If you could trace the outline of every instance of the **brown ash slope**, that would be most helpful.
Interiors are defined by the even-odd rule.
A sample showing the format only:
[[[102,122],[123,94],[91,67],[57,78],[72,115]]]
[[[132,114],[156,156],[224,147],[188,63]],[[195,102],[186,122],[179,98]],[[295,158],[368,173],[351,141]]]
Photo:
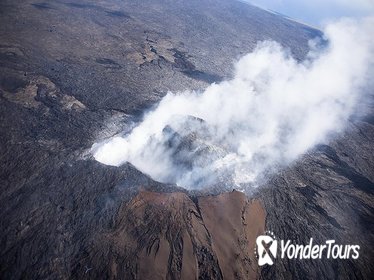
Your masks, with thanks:
[[[307,40],[321,33],[307,27],[237,1],[115,1],[38,1],[2,0],[0,4],[0,215],[0,279],[7,279],[125,279],[174,278],[228,279],[273,278],[335,278],[368,279],[373,273],[373,202],[374,160],[373,99],[364,100],[365,117],[352,118],[347,131],[333,142],[316,148],[286,170],[270,179],[251,200],[236,192],[212,196],[190,194],[174,186],[157,183],[128,164],[117,168],[102,165],[92,159],[87,151],[93,143],[129,128],[126,124],[139,120],[142,113],[160,99],[168,90],[201,89],[211,82],[230,78],[233,60],[252,50],[258,40],[273,39],[288,47],[297,58],[302,59],[308,50]],[[311,236],[321,242],[334,238],[343,244],[359,244],[361,248],[359,260],[305,261],[277,261],[274,266],[258,271],[253,258],[253,243],[258,231],[271,228],[279,238],[291,238],[304,244]]]
[[[186,193],[178,192],[164,194],[146,191],[142,191],[129,202],[121,205],[112,228],[108,231],[95,234],[87,245],[81,252],[72,274],[74,278],[81,279],[103,278],[116,279],[221,279],[243,279],[254,278],[259,275],[259,271],[253,248],[255,237],[263,232],[265,227],[264,210],[258,200],[249,201],[244,194],[236,191],[215,196],[198,197],[192,200]]]

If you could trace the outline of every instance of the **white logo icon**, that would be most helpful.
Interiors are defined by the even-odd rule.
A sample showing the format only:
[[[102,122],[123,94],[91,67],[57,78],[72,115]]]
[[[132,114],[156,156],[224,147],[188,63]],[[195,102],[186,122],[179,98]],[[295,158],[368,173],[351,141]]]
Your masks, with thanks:
[[[271,265],[273,265],[274,261],[272,260],[276,258],[278,243],[276,239],[275,241],[275,236],[274,238],[270,236],[266,235],[262,235],[257,237],[256,241],[258,258],[258,266],[262,266],[266,264]]]
[[[273,265],[276,258],[277,258],[278,244],[279,242],[279,257],[282,259],[286,258],[291,259],[321,259],[324,257],[328,259],[358,259],[359,255],[360,245],[350,245],[348,244],[344,245],[336,244],[335,240],[328,240],[323,244],[314,244],[313,238],[310,238],[308,245],[302,244],[295,244],[294,241],[288,240],[277,240],[273,232],[267,230],[265,234],[257,237],[256,242],[255,254],[257,255],[259,266],[269,265]]]

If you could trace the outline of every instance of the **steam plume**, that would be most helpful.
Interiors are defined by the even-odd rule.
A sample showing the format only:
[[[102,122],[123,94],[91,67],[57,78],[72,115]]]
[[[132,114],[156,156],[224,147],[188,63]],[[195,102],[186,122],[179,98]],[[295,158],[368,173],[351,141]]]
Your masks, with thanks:
[[[367,84],[373,63],[373,35],[374,19],[369,18],[361,20],[344,20],[328,25],[324,32],[328,45],[311,43],[309,56],[302,62],[298,62],[277,42],[261,42],[253,52],[246,55],[236,62],[234,79],[209,86],[203,92],[189,91],[167,94],[153,111],[148,112],[141,123],[127,135],[114,137],[104,143],[95,144],[92,149],[95,159],[105,164],[119,166],[127,161],[160,182],[174,183],[189,189],[218,185],[225,187],[254,186],[258,185],[261,179],[294,160],[316,144],[325,141],[332,132],[339,132],[354,109],[356,99]]]

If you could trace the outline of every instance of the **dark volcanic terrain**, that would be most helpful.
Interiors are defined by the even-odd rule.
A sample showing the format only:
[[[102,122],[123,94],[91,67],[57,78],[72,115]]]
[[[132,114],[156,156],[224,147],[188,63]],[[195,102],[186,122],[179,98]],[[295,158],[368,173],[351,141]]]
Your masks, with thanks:
[[[253,50],[257,42],[268,39],[276,40],[288,48],[297,59],[302,60],[308,51],[308,40],[321,35],[319,31],[235,0],[147,1],[111,0],[107,1],[57,1],[0,0],[0,279],[292,279],[369,279],[373,277],[374,187],[374,104],[372,96],[360,103],[362,115],[351,118],[346,131],[332,142],[320,145],[286,169],[271,178],[250,197],[236,191],[224,193],[212,192],[191,193],[176,186],[158,183],[128,164],[117,167],[106,166],[95,161],[89,152],[93,144],[130,128],[141,119],[142,114],[170,90],[202,89],[211,83],[230,78],[233,64],[240,56]],[[266,230],[271,230],[281,239],[293,239],[299,244],[307,243],[312,236],[319,244],[334,238],[341,244],[360,244],[360,258],[356,260],[276,260],[275,265],[259,269],[254,253],[255,237]]]

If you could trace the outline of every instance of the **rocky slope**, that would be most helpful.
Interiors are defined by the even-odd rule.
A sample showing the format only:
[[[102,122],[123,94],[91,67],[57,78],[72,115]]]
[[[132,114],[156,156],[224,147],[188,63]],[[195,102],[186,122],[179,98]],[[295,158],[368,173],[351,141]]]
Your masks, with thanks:
[[[311,151],[292,166],[276,175],[249,198],[238,192],[220,194],[218,190],[195,193],[189,193],[175,186],[159,184],[129,164],[118,167],[105,166],[93,160],[88,150],[93,143],[128,129],[141,118],[141,114],[161,98],[168,90],[197,89],[206,87],[209,83],[230,77],[233,61],[253,49],[258,40],[275,39],[290,49],[299,60],[307,53],[307,41],[321,32],[243,3],[229,0],[178,1],[83,1],[75,2],[63,0],[43,2],[12,0],[2,0],[0,4],[0,226],[0,279],[151,279],[155,278],[188,279],[245,279],[334,278],[369,279],[373,273],[373,215],[374,147],[373,98],[362,101],[363,115],[352,118],[347,131],[333,142],[324,144]],[[258,269],[253,254],[255,236],[265,229],[270,229],[279,237],[305,242],[311,237],[321,241],[334,238],[344,244],[359,244],[362,249],[359,260],[303,261],[277,260],[274,266]]]
[[[240,279],[255,278],[259,273],[254,253],[255,237],[264,231],[265,225],[265,214],[261,203],[257,200],[249,201],[244,194],[237,192],[227,193],[216,196],[199,197],[191,198],[185,193],[180,192],[168,193],[161,193],[142,191],[128,203],[122,203],[111,229],[94,235],[87,248],[83,249],[82,254],[73,271],[74,278],[79,279],[105,278],[114,279],[120,278],[128,279]]]

